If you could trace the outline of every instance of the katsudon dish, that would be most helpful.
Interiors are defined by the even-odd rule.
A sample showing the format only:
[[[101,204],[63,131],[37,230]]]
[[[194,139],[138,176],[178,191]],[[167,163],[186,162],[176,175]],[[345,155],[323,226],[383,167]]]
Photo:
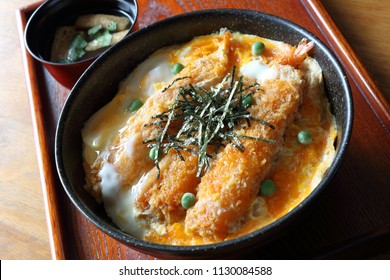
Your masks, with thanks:
[[[316,187],[325,175],[335,156],[336,125],[324,89],[322,72],[318,62],[309,55],[315,45],[304,38],[295,46],[253,35],[222,29],[215,33],[196,37],[188,42],[159,49],[137,66],[120,84],[116,97],[88,119],[82,131],[84,168],[86,176],[85,188],[104,208],[111,220],[123,231],[137,238],[156,243],[174,245],[203,245],[229,240],[257,230],[277,220],[299,205]]]

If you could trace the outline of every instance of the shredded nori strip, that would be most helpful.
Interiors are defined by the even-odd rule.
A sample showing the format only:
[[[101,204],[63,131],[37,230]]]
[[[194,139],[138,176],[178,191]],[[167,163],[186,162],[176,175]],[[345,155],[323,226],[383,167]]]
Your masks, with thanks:
[[[195,86],[190,83],[188,85],[180,87],[177,97],[169,110],[151,117],[153,121],[144,125],[146,127],[155,127],[158,131],[157,137],[143,141],[151,149],[155,147],[166,155],[170,149],[174,149],[181,160],[185,160],[180,151],[186,151],[198,155],[198,166],[197,177],[200,178],[211,166],[210,159],[214,158],[221,148],[229,144],[242,152],[245,148],[240,139],[247,139],[275,144],[275,140],[238,134],[233,130],[236,126],[245,124],[250,127],[250,121],[254,121],[273,129],[273,125],[265,121],[254,118],[248,110],[251,105],[243,105],[243,101],[248,95],[252,95],[261,90],[260,85],[256,83],[248,86],[244,86],[242,77],[235,81],[235,67],[233,67],[232,72],[226,76],[219,85],[208,90],[204,88]],[[163,92],[170,88],[174,84],[180,80],[188,79],[190,77],[179,77],[164,89]],[[157,180],[160,176],[159,159],[155,157],[154,162],[158,170]],[[209,154],[210,147],[214,147],[213,154]],[[176,123],[180,123],[179,127]]]

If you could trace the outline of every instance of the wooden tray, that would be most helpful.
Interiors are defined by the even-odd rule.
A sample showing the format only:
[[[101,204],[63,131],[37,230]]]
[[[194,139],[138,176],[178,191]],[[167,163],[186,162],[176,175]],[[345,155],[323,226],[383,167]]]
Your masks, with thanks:
[[[142,28],[154,22],[173,15],[195,10],[226,7],[257,10],[268,13],[290,20],[314,33],[330,47],[339,59],[347,72],[353,93],[355,114],[353,133],[348,151],[339,171],[329,187],[295,227],[263,249],[240,257],[260,259],[362,258],[375,258],[376,253],[390,251],[390,126],[389,105],[364,68],[357,57],[319,1],[297,0],[272,1],[227,0],[223,6],[218,0],[187,0],[183,1],[167,0],[139,0],[139,13],[136,28]],[[40,172],[47,211],[53,256],[56,259],[150,259],[154,257],[135,251],[104,234],[85,218],[73,205],[65,193],[59,181],[54,164],[54,136],[56,124],[62,107],[69,91],[56,82],[46,70],[27,53],[23,41],[23,32],[28,18],[40,3],[17,10],[18,23],[28,86]]]

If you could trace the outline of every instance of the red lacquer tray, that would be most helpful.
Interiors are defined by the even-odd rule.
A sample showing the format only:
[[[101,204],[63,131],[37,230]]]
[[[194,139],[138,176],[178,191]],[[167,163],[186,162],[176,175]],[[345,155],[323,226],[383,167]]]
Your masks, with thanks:
[[[244,258],[267,259],[354,258],[375,258],[376,254],[390,251],[390,124],[389,105],[357,57],[319,1],[297,0],[272,1],[232,0],[220,1],[214,0],[139,0],[139,12],[136,29],[173,15],[195,10],[226,7],[255,10],[275,15],[289,20],[307,29],[324,41],[338,57],[347,73],[353,93],[355,114],[353,132],[348,151],[339,171],[331,184],[301,220],[287,234],[280,237],[262,249],[240,257]],[[153,259],[154,257],[136,251],[104,234],[83,216],[73,205],[65,193],[58,178],[54,161],[54,135],[57,121],[61,110],[69,91],[54,80],[46,70],[27,53],[23,43],[23,31],[29,16],[38,7],[39,3],[17,10],[17,16],[27,79],[39,165],[48,216],[48,222],[54,259]],[[226,256],[231,259],[238,256]]]

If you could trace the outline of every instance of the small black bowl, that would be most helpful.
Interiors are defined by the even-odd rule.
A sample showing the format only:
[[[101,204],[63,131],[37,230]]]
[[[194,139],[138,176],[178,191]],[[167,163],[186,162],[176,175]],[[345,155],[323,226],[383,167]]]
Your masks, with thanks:
[[[117,240],[137,250],[161,257],[212,258],[220,258],[252,248],[262,246],[286,230],[291,224],[319,195],[329,183],[339,167],[348,145],[351,134],[353,121],[353,110],[351,93],[347,79],[340,64],[328,48],[316,37],[304,29],[290,22],[274,16],[254,11],[230,9],[219,9],[194,12],[180,15],[161,21],[135,32],[106,52],[85,72],[73,89],[64,107],[58,123],[55,146],[57,170],[67,194],[79,210],[100,229]],[[82,146],[81,129],[90,116],[112,99],[117,92],[119,83],[141,62],[155,51],[165,46],[186,42],[196,36],[213,33],[224,27],[232,30],[286,42],[296,46],[304,37],[315,42],[315,47],[311,54],[322,66],[326,92],[337,123],[338,133],[335,158],[327,174],[313,192],[298,206],[283,217],[266,227],[235,239],[214,244],[198,246],[173,246],[150,243],[136,238],[118,229],[107,216],[102,206],[98,205],[84,189],[84,174],[82,166]]]
[[[26,48],[32,56],[43,64],[57,81],[66,87],[70,89],[85,70],[100,54],[97,54],[92,57],[73,63],[58,63],[50,61],[50,57],[51,49],[55,33],[58,27],[69,25],[73,25],[79,15],[90,14],[95,14],[99,13],[116,15],[128,17],[130,21],[129,34],[133,27],[137,17],[138,11],[138,5],[136,0],[48,0],[39,6],[31,16],[27,23],[24,36]]]

